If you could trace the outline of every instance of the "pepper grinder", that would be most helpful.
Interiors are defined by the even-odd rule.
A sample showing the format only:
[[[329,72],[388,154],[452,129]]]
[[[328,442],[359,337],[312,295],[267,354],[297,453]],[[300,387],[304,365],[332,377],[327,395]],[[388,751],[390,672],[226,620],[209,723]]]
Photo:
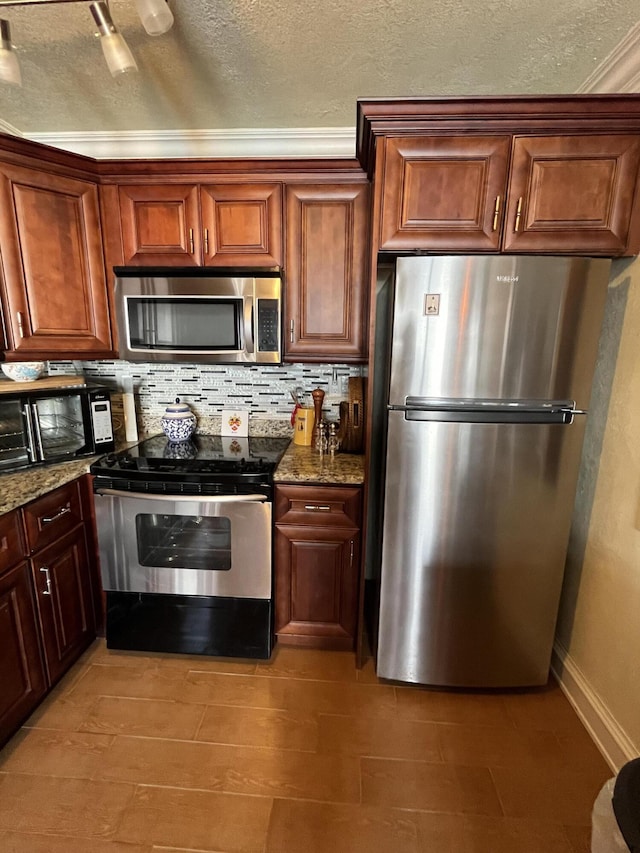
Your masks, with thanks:
[[[317,449],[322,450],[323,448],[318,446],[318,435],[323,435],[323,430],[320,429],[322,422],[322,410],[325,393],[321,388],[317,388],[312,391],[312,396],[314,408],[315,426],[316,445]]]

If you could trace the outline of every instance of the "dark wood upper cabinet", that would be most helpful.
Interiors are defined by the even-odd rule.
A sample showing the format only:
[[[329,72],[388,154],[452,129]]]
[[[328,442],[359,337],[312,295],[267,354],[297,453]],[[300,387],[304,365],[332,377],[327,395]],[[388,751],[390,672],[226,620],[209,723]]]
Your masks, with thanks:
[[[245,265],[280,266],[282,262],[282,186],[278,184],[243,184],[239,185],[202,185],[201,190],[202,224],[203,228],[203,258],[205,266],[226,266]]]
[[[409,98],[358,101],[358,159],[374,180],[374,251],[477,252],[576,254],[615,256],[637,254],[640,249],[640,95],[586,95],[497,98]]]
[[[273,266],[282,264],[282,190],[280,184],[246,184],[196,185],[163,183],[119,186],[119,200],[123,247],[124,265],[161,266]]]
[[[201,262],[200,222],[198,188],[192,185],[168,184],[164,185],[123,186],[119,187],[119,199],[124,259],[124,265],[171,266],[198,266]]]
[[[341,184],[291,185],[286,190],[286,239],[285,262],[286,284],[285,337],[285,361],[361,361],[366,359],[367,308],[369,239],[369,188],[365,183]]]
[[[624,253],[627,247],[640,157],[640,137],[629,135],[591,135],[580,136],[518,137],[514,139],[508,201],[504,230],[503,246],[504,252],[560,252],[569,251],[618,255]]]
[[[112,352],[107,292],[103,257],[97,186],[93,183],[43,171],[2,164],[0,168],[0,256],[5,305],[5,323],[8,339],[7,359],[103,356]]]
[[[385,140],[385,168],[380,240],[380,249],[401,251],[427,246],[435,250],[454,251],[458,249],[481,251],[498,251],[500,239],[501,208],[504,204],[511,139],[507,136],[443,136],[439,137],[411,137],[389,138]]]
[[[385,163],[379,246],[381,250],[478,251],[623,254],[627,246],[640,156],[640,137],[625,135],[576,135],[533,137],[463,137],[391,138],[384,140]]]

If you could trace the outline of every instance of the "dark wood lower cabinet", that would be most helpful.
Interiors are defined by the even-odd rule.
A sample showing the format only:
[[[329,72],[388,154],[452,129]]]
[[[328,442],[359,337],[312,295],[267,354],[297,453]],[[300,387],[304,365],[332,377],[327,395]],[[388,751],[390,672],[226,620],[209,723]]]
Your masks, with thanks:
[[[276,634],[280,643],[318,648],[352,650],[355,645],[360,557],[360,489],[356,487],[278,485],[276,489],[275,564],[276,604]]]
[[[94,599],[87,539],[91,534],[91,516],[81,504],[83,492],[79,480],[59,488],[22,508],[0,516],[0,746],[9,738],[35,708],[51,686],[57,682],[95,637]]]
[[[95,635],[87,551],[83,526],[79,526],[68,534],[34,556],[31,561],[33,578],[42,630],[42,638],[46,664],[50,683],[55,683],[93,639]]]
[[[0,576],[0,746],[37,705],[47,690],[44,668],[39,645],[39,634],[31,588],[31,584],[28,563],[22,562]]]

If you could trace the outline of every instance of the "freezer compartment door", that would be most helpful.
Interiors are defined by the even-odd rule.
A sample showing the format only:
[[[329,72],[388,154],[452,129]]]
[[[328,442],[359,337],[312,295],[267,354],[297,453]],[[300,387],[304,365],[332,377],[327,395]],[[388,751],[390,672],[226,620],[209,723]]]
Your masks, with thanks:
[[[608,259],[526,256],[435,256],[398,258],[395,288],[389,403],[402,405],[408,395],[441,398],[484,398],[528,400],[575,400],[578,407],[587,409],[607,291],[610,263]]]
[[[576,418],[573,424],[477,423],[405,421],[404,412],[389,412],[388,448],[384,510],[377,673],[382,678],[432,685],[467,687],[509,687],[541,685],[547,680],[586,418]]]

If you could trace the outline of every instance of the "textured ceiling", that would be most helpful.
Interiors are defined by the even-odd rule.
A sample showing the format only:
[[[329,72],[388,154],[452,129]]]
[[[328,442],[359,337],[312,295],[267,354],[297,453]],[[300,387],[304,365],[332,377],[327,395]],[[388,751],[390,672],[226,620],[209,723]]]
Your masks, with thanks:
[[[131,0],[111,0],[112,15],[137,58],[140,72],[113,80],[104,63],[88,5],[82,2],[26,7],[0,7],[0,16],[11,21],[13,42],[18,46],[23,78],[22,89],[0,83],[0,119],[24,133],[196,129],[346,127],[354,126],[357,97],[573,93],[638,20],[637,0],[403,0],[322,0],[316,3],[275,0],[170,0],[176,23],[169,33],[156,38],[145,35]]]

